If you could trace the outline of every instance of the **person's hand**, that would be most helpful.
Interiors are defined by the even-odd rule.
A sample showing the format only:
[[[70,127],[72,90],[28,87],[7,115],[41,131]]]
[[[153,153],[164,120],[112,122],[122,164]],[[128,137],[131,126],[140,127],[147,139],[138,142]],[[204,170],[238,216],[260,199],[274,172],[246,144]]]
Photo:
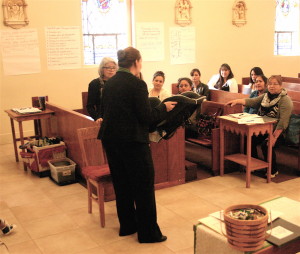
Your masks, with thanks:
[[[101,125],[103,121],[103,118],[98,118],[95,122],[99,125]]]
[[[174,110],[172,109],[176,106],[177,102],[172,101],[168,101],[163,103],[167,106],[166,107],[167,112],[168,112],[172,110]]]
[[[237,100],[232,100],[228,102],[225,104],[226,107],[227,105],[232,107],[236,105],[237,104]]]

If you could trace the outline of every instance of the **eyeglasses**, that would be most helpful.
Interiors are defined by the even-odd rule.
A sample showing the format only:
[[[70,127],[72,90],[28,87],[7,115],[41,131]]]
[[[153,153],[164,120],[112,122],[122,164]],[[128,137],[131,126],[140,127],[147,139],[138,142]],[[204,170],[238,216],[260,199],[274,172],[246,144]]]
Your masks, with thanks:
[[[116,67],[103,67],[103,69],[114,70],[116,70]]]

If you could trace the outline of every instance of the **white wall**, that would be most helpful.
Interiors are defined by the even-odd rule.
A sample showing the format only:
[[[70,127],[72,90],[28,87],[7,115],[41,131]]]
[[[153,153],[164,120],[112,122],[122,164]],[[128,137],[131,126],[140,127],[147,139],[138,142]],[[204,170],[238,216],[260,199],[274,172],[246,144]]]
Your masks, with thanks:
[[[160,62],[144,62],[142,71],[146,82],[151,86],[152,74],[159,69],[166,73],[166,88],[170,89],[170,84],[177,81],[179,77],[188,76],[191,69],[197,67],[202,71],[202,81],[207,82],[211,75],[217,72],[221,64],[226,62],[231,66],[237,80],[241,83],[241,78],[249,75],[250,69],[255,66],[262,67],[266,75],[277,74],[296,77],[300,69],[300,57],[282,57],[273,55],[273,43],[275,0],[258,0],[246,1],[247,7],[247,24],[240,28],[233,26],[231,21],[233,0],[191,0],[193,6],[192,11],[192,24],[196,29],[196,64],[171,65],[169,55],[169,28],[175,26],[175,0],[134,0],[135,12],[135,22],[163,22],[165,34],[165,59]],[[81,26],[81,0],[27,0],[28,6],[27,11],[30,23],[26,28],[34,28],[38,30],[41,64],[41,73],[15,76],[4,76],[1,55],[0,68],[0,115],[1,119],[0,132],[0,143],[11,143],[11,132],[9,120],[4,110],[14,107],[31,106],[31,96],[47,95],[52,102],[71,109],[81,108],[81,91],[87,91],[88,82],[97,76],[97,66],[88,67],[83,65],[81,69],[65,70],[48,70],[46,62],[45,31],[46,26]],[[33,129],[32,123],[27,122],[24,126],[25,134],[31,134]],[[1,23],[0,30],[10,30],[11,28],[5,26]],[[1,21],[4,13],[0,12]]]

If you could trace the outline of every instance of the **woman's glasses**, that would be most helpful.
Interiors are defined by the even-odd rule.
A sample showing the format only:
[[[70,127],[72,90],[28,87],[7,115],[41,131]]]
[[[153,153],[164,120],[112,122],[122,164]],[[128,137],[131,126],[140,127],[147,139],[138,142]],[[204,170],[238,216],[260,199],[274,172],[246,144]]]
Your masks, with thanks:
[[[103,67],[103,69],[112,70],[116,70],[116,67]]]

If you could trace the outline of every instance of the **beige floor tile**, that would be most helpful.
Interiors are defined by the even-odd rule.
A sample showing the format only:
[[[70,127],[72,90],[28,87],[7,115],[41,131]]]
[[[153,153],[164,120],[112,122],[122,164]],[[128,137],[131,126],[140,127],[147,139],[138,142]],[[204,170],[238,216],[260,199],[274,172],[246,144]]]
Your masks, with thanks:
[[[69,195],[80,193],[84,193],[87,197],[87,189],[82,186],[81,184],[77,183],[72,184],[63,186],[59,186],[57,185],[52,181],[48,178],[51,183],[51,187],[46,186],[41,187],[42,190],[46,192],[49,197],[49,198],[53,198],[53,199],[64,196]]]
[[[213,212],[217,211],[222,207],[213,204],[203,199],[199,198],[192,198],[194,199],[189,199],[179,202],[180,203],[175,202],[171,204],[165,205],[166,208],[170,210],[184,218],[192,223],[196,223],[199,218],[205,217],[209,214]]]
[[[1,244],[0,247],[0,253],[3,254],[10,254],[8,249],[7,248],[4,244]]]
[[[18,219],[19,220],[23,222],[26,222],[38,219],[52,215],[59,214],[63,213],[62,212],[62,211],[59,207],[54,204],[52,200],[46,199],[42,200],[36,201],[24,205],[13,207],[11,209],[14,214]]]
[[[183,249],[185,250],[176,251],[175,254],[194,254],[194,247],[190,247],[192,248]]]
[[[1,200],[1,196],[0,198],[0,211],[2,211],[10,208],[8,206],[7,203],[5,201]]]
[[[194,237],[193,225],[197,223],[198,219],[207,216],[211,213],[225,208],[230,205],[240,203],[253,203],[257,204],[280,195],[300,201],[300,177],[279,184],[272,182],[267,184],[265,179],[251,175],[251,188],[245,188],[245,173],[236,172],[180,185],[156,191],[158,223],[163,233],[168,236],[168,240],[162,243],[148,244],[139,244],[137,240],[137,234],[124,237],[118,237],[119,226],[115,204],[115,201],[105,202],[106,227],[102,229],[97,205],[93,202],[93,214],[88,214],[87,209],[87,190],[79,183],[63,186],[58,186],[47,177],[41,178],[23,170],[22,162],[16,163],[13,151],[13,145],[0,145],[0,215],[10,222],[18,225],[13,233],[7,236],[0,236],[1,240],[5,242],[12,254],[93,254],[192,254]],[[0,246],[0,254],[5,253],[2,246]]]
[[[34,241],[42,252],[44,254],[72,254],[98,247],[96,243],[84,232],[80,230],[72,230],[68,231],[49,236],[41,238],[34,240]]]
[[[54,203],[64,211],[66,212],[74,210],[79,208],[83,208],[86,207],[87,209],[87,193],[81,192],[73,194],[67,195],[66,195],[54,198],[53,201]]]
[[[169,209],[165,207],[158,204],[157,207],[157,211],[158,223],[163,232],[163,230],[165,227],[169,227],[181,225],[186,225],[190,223],[187,219],[181,216]]]
[[[24,205],[29,204],[32,202],[34,202],[42,200],[46,200],[46,199],[50,200],[45,193],[38,191],[40,190],[35,188],[32,190],[27,190],[22,192],[6,194],[7,195],[1,195],[2,199],[4,199],[9,207],[21,206]]]
[[[106,245],[103,247],[107,254],[117,254],[115,253],[122,254],[155,254],[153,253],[162,254],[173,254],[175,253],[164,245],[167,242],[160,243],[144,244],[140,244],[138,243],[136,238],[131,237],[126,239],[120,240],[109,245]]]
[[[107,254],[107,252],[101,247],[97,247],[95,248],[89,249],[78,252],[75,253],[77,254]]]
[[[226,192],[220,191],[216,192],[212,192],[212,193],[202,198],[208,202],[212,202],[217,205],[223,209],[224,209],[229,206],[233,205],[237,203],[255,203],[256,199],[253,197],[249,195],[244,194],[237,189],[238,188],[233,188],[231,189],[227,189]]]
[[[213,192],[218,191],[226,191],[227,187],[225,185],[218,183],[213,183],[206,181],[208,179],[203,179],[205,180],[190,182],[192,183],[183,184],[187,186],[180,187],[193,195],[197,195],[198,197],[202,197]]]
[[[282,192],[282,196],[283,196],[296,200],[300,202],[300,187],[296,187],[298,188],[295,188],[292,190],[287,191],[283,193]]]
[[[74,223],[81,227],[91,228],[96,227],[96,228],[101,227],[100,222],[100,218],[98,209],[97,205],[93,205],[93,212],[89,215],[88,210],[85,206],[85,208],[81,208],[67,212],[68,216],[72,219]],[[116,212],[115,213],[111,213],[108,211],[110,207],[106,206],[105,209],[105,227],[108,228],[117,227],[120,225],[119,224]]]
[[[173,191],[176,189],[173,187],[169,188],[167,188],[160,190],[156,191],[156,201],[158,204],[165,205],[176,202],[180,202],[182,200],[194,198],[197,198],[197,195],[195,195],[187,191],[182,189],[177,191]]]
[[[6,182],[1,188],[1,195],[16,194],[23,192],[29,191],[36,192],[41,191],[28,179],[22,179],[24,180]]]
[[[53,215],[41,218],[36,220],[24,222],[22,224],[33,240],[34,239],[41,238],[47,236],[79,228],[78,225],[73,222],[67,215],[63,214],[59,214],[57,215]]]
[[[12,254],[42,254],[41,250],[39,249],[35,243],[31,240],[29,241],[27,241],[13,245],[9,247],[9,253]]]
[[[5,220],[9,222],[9,224],[15,224],[17,227],[8,235],[4,235],[6,236],[1,235],[1,241],[3,241],[8,247],[9,248],[14,245],[28,241],[32,240],[31,239],[30,236],[26,230],[22,227],[21,222],[20,222],[12,217],[7,215],[7,213],[5,214],[1,214],[5,219]]]
[[[168,238],[166,242],[164,242],[164,245],[168,247],[170,249],[175,252],[178,251],[193,247],[194,241],[193,223],[187,223],[186,226],[175,226],[168,228],[164,228],[164,233]]]
[[[292,190],[295,188],[299,187],[300,185],[300,177],[292,179],[291,180],[280,183],[277,185],[280,185],[280,188],[284,189],[285,191]]]
[[[132,237],[136,238],[136,234],[124,237],[119,237],[118,232],[119,234],[119,226],[115,227],[107,227],[103,228],[99,226],[100,227],[94,228],[96,227],[90,228],[86,227],[88,228],[82,227],[82,229],[83,231],[90,236],[90,238],[100,246],[105,246],[103,245],[114,243],[121,240],[121,239],[128,238],[132,238]]]

